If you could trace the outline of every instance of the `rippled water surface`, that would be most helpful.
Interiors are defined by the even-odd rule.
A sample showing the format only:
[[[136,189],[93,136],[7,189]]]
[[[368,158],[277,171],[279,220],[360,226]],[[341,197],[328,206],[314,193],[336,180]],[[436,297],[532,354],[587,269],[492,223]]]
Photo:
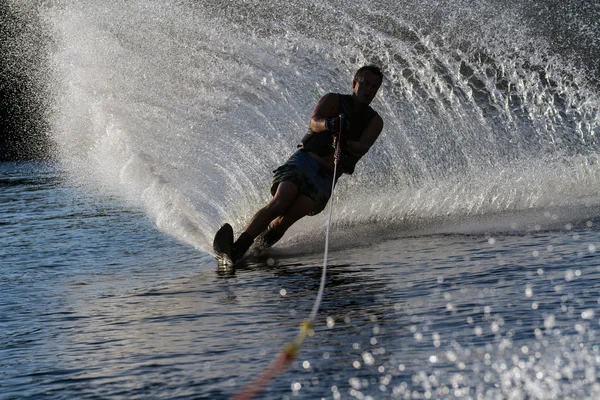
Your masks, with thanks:
[[[1,164],[0,183],[0,398],[228,398],[265,369],[285,343],[294,339],[301,321],[309,315],[318,288],[323,251],[300,251],[301,245],[283,245],[263,258],[250,261],[231,274],[218,273],[212,257],[157,231],[139,210],[118,200],[91,194],[69,184],[54,167],[36,164]],[[598,328],[600,289],[597,220],[562,222],[560,228],[508,233],[413,235],[335,250],[330,256],[326,292],[313,337],[308,338],[297,360],[271,383],[262,398],[361,398],[594,398],[600,394],[596,373],[600,359],[595,333]],[[531,211],[530,219],[560,221],[560,215]]]
[[[226,399],[263,372],[287,342],[293,341],[313,306],[321,275],[326,213],[299,221],[268,255],[251,259],[232,273],[219,273],[210,253],[214,232],[226,221],[240,234],[256,210],[268,201],[271,174],[294,150],[320,97],[330,92],[349,93],[356,69],[367,64],[379,65],[385,78],[372,105],[384,121],[383,132],[352,175],[341,178],[336,187],[326,291],[314,330],[290,368],[274,377],[260,399],[390,399],[394,398],[527,399],[599,398],[597,329],[599,320],[598,233],[600,218],[600,94],[598,90],[599,8],[588,2],[509,1],[257,0],[62,0],[58,1],[9,1],[9,10],[18,15],[7,42],[7,65],[20,73],[14,82],[31,81],[31,105],[43,103],[44,134],[52,144],[49,156],[56,164],[0,164],[0,399]]]

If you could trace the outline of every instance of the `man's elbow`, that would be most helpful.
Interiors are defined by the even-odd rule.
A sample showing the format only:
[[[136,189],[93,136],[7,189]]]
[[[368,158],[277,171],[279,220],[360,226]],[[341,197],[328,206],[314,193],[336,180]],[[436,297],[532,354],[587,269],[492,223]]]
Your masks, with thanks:
[[[318,132],[322,130],[323,123],[322,118],[316,117],[315,118],[314,116],[310,118],[309,123],[309,129],[313,131],[314,132]]]
[[[351,146],[350,145],[348,151],[356,156],[363,157],[369,150],[371,146],[368,145],[357,141],[358,142],[353,142]]]

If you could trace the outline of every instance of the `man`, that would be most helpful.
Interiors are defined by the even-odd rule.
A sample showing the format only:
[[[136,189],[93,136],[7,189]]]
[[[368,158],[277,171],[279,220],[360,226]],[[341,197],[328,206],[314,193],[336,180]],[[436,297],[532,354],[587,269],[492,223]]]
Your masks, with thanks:
[[[299,148],[284,165],[275,170],[271,191],[273,198],[255,214],[243,232],[235,242],[231,250],[231,258],[234,263],[240,259],[259,236],[260,247],[269,247],[276,243],[295,222],[307,215],[316,215],[324,209],[331,194],[333,179],[337,180],[342,173],[352,174],[357,161],[367,152],[377,139],[383,128],[383,119],[369,106],[376,94],[382,82],[383,76],[379,68],[372,66],[364,66],[357,71],[352,82],[352,92],[349,96],[330,92],[319,100],[310,119],[308,131],[299,144]],[[337,167],[337,176],[333,177],[335,147],[339,136],[341,153]],[[231,228],[227,223],[222,229],[226,227],[231,233]],[[217,241],[215,237],[215,250],[218,251]]]

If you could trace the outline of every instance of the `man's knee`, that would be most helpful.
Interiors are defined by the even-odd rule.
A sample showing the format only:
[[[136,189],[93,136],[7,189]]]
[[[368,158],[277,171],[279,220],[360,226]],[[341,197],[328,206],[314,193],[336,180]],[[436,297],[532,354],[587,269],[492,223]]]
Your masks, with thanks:
[[[271,200],[265,207],[268,213],[278,216],[283,215],[294,203],[298,194],[298,189],[296,185],[290,182],[282,182],[279,186],[274,196]]]
[[[275,216],[279,216],[284,214],[292,205],[295,199],[281,196],[274,196],[265,207],[270,214],[274,214]]]
[[[303,217],[302,216],[298,217],[298,216],[291,217],[287,215],[285,216],[279,220],[274,221],[271,225],[272,227],[278,231],[282,232],[286,232],[289,228],[299,220]]]
[[[285,231],[286,230],[297,221],[311,213],[313,209],[314,203],[312,200],[305,196],[301,196],[287,211],[286,213],[273,222],[277,225],[277,228]]]

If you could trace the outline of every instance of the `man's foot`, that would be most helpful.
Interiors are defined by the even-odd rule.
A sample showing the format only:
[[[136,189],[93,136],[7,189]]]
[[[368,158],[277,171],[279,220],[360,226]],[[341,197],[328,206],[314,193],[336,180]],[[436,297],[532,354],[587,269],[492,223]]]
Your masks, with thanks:
[[[267,249],[271,247],[281,239],[285,233],[285,231],[282,232],[270,226],[267,230],[256,239],[256,247],[261,251]]]

